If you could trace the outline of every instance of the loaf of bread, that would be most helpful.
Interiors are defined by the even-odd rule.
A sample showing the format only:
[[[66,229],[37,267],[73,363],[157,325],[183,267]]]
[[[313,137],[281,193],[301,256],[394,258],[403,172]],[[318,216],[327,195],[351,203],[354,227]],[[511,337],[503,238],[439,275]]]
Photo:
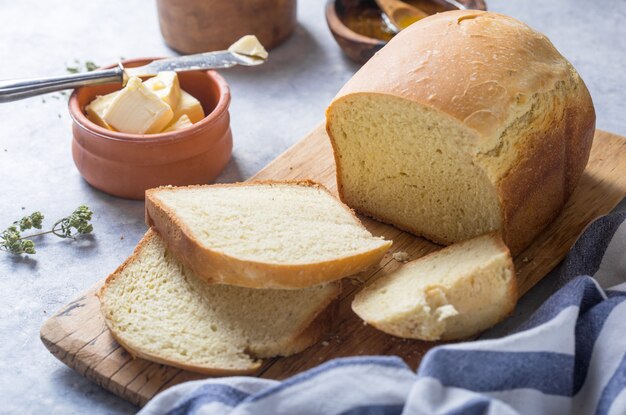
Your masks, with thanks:
[[[406,338],[426,340],[455,340],[471,337],[492,326],[503,319],[513,310],[517,300],[517,290],[514,268],[510,253],[498,234],[494,233],[451,245],[446,248],[403,265],[397,270],[380,277],[357,294],[352,304],[353,310],[367,323],[389,334]]]
[[[213,375],[222,375],[248,373],[260,367],[260,358],[293,355],[319,340],[328,328],[332,316],[334,300],[340,293],[340,283],[336,282],[300,290],[267,290],[208,284],[182,265],[172,254],[156,232],[149,230],[131,257],[112,274],[98,293],[104,318],[113,336],[131,355],[192,371]]]
[[[163,237],[171,250],[180,260],[197,274],[210,282],[254,288],[271,288],[294,289],[308,287],[351,275],[379,262],[392,243],[372,236],[348,207],[343,204],[321,186],[309,181],[294,182],[252,182],[224,185],[177,187],[163,187],[146,191],[146,215],[148,224],[155,227]]]
[[[559,212],[575,187],[587,163],[595,127],[595,113],[589,92],[572,65],[560,54],[546,37],[517,20],[500,14],[477,11],[452,11],[428,17],[402,31],[358,71],[338,94],[327,110],[327,130],[334,150],[339,193],[342,200],[355,210],[439,243],[448,244],[493,231],[499,231],[512,252],[520,252]]]

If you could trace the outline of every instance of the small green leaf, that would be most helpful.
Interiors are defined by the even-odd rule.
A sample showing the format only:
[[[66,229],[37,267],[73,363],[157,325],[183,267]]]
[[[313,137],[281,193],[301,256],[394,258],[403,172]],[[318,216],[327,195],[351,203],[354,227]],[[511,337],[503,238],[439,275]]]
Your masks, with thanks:
[[[95,70],[99,67],[92,61],[86,61],[85,63],[85,67],[88,72],[90,72]]]
[[[93,213],[87,206],[81,205],[69,216],[56,222],[51,230],[37,233],[26,236],[21,235],[22,231],[34,228],[41,229],[44,216],[41,212],[35,212],[16,221],[6,229],[0,233],[0,250],[14,254],[36,254],[35,243],[29,238],[50,233],[62,238],[73,238],[77,235],[91,233],[94,227],[88,222],[91,220]]]

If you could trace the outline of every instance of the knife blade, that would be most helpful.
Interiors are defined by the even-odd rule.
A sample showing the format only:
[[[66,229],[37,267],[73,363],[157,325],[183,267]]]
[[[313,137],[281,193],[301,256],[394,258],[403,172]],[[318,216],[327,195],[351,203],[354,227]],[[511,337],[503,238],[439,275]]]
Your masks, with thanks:
[[[120,83],[124,85],[130,77],[135,76],[141,77],[154,76],[163,71],[173,71],[178,72],[196,70],[223,69],[238,65],[245,66],[256,66],[262,64],[266,61],[265,57],[254,55],[248,55],[227,50],[217,51],[156,60],[144,66],[126,68],[120,63],[114,68],[55,77],[35,78],[15,80],[0,81],[0,103],[13,101],[42,94],[89,85],[96,85],[110,83]]]
[[[248,66],[254,66],[262,64],[267,60],[260,57],[244,55],[226,50],[222,51],[212,52],[155,60],[148,64],[140,67],[123,68],[127,76],[136,76],[140,77],[147,76],[155,76],[158,72],[169,71],[173,71],[177,72],[193,70],[223,69],[237,65]]]

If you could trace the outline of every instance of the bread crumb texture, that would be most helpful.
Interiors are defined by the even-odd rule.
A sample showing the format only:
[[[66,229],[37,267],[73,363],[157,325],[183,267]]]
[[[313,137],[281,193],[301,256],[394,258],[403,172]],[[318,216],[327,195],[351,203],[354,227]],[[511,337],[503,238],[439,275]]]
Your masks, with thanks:
[[[179,263],[170,253],[157,232],[149,231],[132,257],[109,278],[99,295],[106,322],[116,338],[133,354],[159,361],[198,370],[235,371],[248,371],[259,367],[258,358],[289,354],[291,343],[338,294],[338,284],[334,283],[300,290],[276,290],[250,289],[224,285],[211,285],[199,279]]]
[[[393,259],[399,262],[403,262],[404,263],[409,261],[410,257],[408,253],[403,251],[393,252],[392,257]]]

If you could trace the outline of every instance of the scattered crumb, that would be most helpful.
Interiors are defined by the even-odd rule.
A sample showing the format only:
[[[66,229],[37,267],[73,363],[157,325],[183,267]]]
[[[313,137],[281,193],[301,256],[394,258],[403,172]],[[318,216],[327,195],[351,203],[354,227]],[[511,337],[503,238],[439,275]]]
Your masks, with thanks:
[[[392,255],[393,259],[399,262],[405,263],[409,261],[410,258],[408,253],[403,251],[397,251],[399,252],[394,252]]]
[[[359,286],[363,284],[364,283],[360,280],[355,278],[351,278],[350,280],[351,284],[355,286]]]
[[[522,260],[523,263],[527,263],[531,261],[529,259],[528,257],[524,257]]]
[[[357,274],[350,277],[349,278],[349,279],[353,285],[357,285],[358,286],[362,285],[367,281],[361,277],[364,275],[360,274]]]
[[[62,118],[61,114],[57,114],[58,118],[61,119]]]
[[[22,205],[21,209],[24,210],[27,208],[23,206]]]
[[[43,98],[41,98],[41,102],[44,103],[46,103],[46,100]]]
[[[8,150],[6,149],[4,149],[4,152],[8,152]]]
[[[330,343],[328,341],[324,341],[321,343],[323,347],[325,347],[329,346]]]
[[[120,240],[124,240],[124,235],[121,235],[120,238]]]
[[[291,166],[290,165],[289,170],[293,170],[293,167]]]
[[[46,310],[43,310],[43,314],[47,314]]]

